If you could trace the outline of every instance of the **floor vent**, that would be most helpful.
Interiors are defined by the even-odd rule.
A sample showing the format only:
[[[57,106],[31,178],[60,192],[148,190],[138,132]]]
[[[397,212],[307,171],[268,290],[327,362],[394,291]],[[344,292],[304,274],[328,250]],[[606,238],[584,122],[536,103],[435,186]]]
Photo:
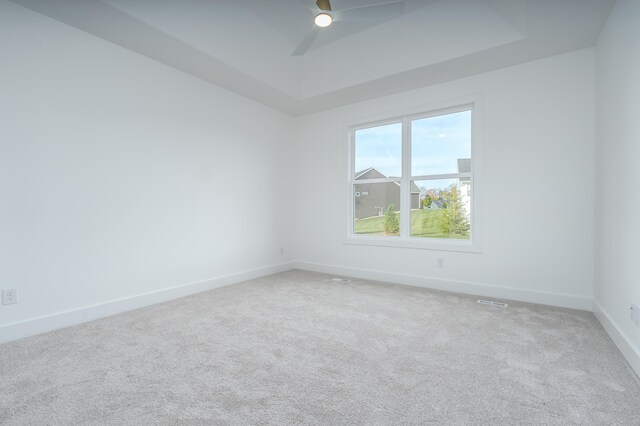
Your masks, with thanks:
[[[337,277],[335,277],[331,279],[332,282],[347,283],[351,282],[351,280],[349,279]]]
[[[479,304],[493,306],[505,308],[508,307],[508,304],[501,302],[492,301],[484,300],[478,300],[477,303]]]

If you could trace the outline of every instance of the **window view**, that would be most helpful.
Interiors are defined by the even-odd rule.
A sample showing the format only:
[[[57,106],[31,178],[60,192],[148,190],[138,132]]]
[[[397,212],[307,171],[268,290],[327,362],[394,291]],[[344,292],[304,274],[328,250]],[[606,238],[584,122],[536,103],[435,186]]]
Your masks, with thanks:
[[[460,172],[459,160],[471,158],[471,111],[464,111],[455,113],[415,120],[411,120],[411,172],[412,176],[449,174]]]
[[[400,236],[400,212],[401,186],[399,181],[393,181],[391,182],[359,184],[354,185],[355,192],[354,197],[354,205],[355,225],[354,230],[356,234],[366,234],[396,236]]]
[[[354,188],[354,233],[361,234],[396,236],[400,236],[400,215],[401,183],[397,178],[401,177],[402,167],[402,122],[362,129],[355,131],[354,144],[355,159]]]
[[[436,180],[418,181],[414,183],[421,191],[420,209],[411,209],[411,237],[470,239],[470,211],[471,201],[470,180],[461,179]]]
[[[352,132],[352,138],[354,158],[352,162],[353,216],[353,234],[401,238],[417,240],[434,239],[470,240],[472,228],[472,171],[471,154],[472,132],[472,109],[468,107],[440,114],[418,117],[405,117],[396,123],[360,128]],[[408,130],[409,137],[403,138],[403,128]],[[412,152],[408,157],[403,160],[403,152]]]
[[[358,130],[355,133],[355,177],[372,170],[380,177],[393,177],[397,178],[401,177],[402,163],[402,122]]]
[[[411,210],[411,237],[470,239],[471,231],[471,110],[435,116],[411,121],[411,165],[412,183],[420,189],[420,208]],[[445,176],[454,178],[452,179],[440,179]]]

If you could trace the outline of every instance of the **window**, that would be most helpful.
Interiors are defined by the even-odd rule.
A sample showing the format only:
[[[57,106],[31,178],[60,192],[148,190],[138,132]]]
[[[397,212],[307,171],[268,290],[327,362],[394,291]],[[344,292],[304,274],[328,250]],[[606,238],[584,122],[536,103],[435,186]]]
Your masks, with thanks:
[[[348,242],[412,247],[478,251],[477,215],[475,209],[478,205],[474,188],[474,173],[477,169],[476,158],[471,154],[477,150],[474,126],[474,103],[452,108],[440,109],[430,112],[403,116],[393,119],[350,127],[350,157],[349,186],[350,210]]]

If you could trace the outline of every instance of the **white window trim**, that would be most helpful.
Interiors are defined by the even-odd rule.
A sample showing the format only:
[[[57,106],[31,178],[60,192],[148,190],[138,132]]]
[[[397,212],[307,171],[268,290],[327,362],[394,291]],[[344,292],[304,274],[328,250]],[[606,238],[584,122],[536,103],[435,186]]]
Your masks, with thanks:
[[[348,170],[347,189],[347,222],[344,244],[448,251],[482,253],[482,198],[481,117],[482,110],[480,96],[477,95],[458,99],[409,108],[401,111],[353,120],[347,123]],[[471,173],[465,174],[472,178],[471,193],[471,240],[442,239],[438,238],[410,237],[410,198],[406,192],[412,179],[410,167],[411,163],[411,136],[409,123],[413,120],[462,111],[472,109]],[[353,198],[355,146],[354,136],[356,130],[400,122],[403,122],[402,178],[370,179],[362,181],[362,183],[401,181],[401,236],[393,237],[362,235],[354,234],[354,202]],[[461,176],[460,173],[439,175],[415,176],[413,180],[441,179]]]

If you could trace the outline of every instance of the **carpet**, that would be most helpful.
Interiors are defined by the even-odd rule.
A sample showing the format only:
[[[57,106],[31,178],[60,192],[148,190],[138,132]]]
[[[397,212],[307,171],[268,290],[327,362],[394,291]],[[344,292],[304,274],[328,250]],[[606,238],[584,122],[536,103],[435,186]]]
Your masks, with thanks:
[[[336,425],[467,425],[566,424],[640,425],[640,382],[591,313],[511,301],[506,309],[478,304],[476,297],[355,279],[347,283],[333,282],[328,275],[295,270],[187,297],[22,340],[0,345],[0,425],[42,424],[171,424],[270,425],[299,424]]]

